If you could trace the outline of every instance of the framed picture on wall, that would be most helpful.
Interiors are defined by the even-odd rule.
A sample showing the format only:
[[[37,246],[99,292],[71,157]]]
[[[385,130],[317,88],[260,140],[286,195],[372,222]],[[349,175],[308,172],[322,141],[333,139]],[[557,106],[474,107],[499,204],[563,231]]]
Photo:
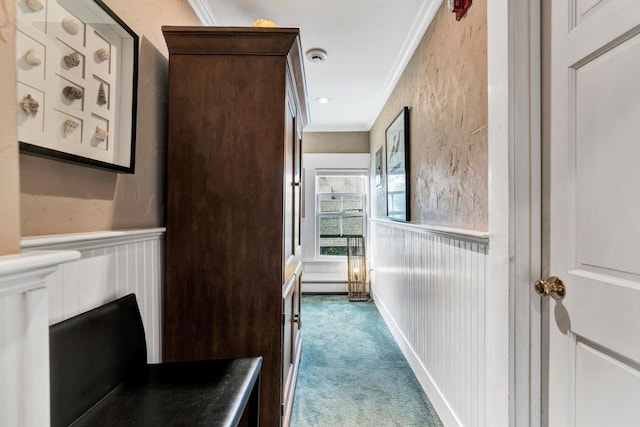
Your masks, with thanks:
[[[409,174],[409,108],[405,106],[387,128],[385,133],[386,163],[387,203],[387,218],[400,221],[408,221],[410,217],[409,206],[409,184],[408,180]]]
[[[383,186],[383,182],[384,178],[383,173],[383,145],[375,152],[375,185],[376,189],[381,189]]]
[[[16,41],[17,61],[18,133],[21,151],[128,173],[134,173],[138,47],[139,38],[123,21],[100,0],[68,0],[30,1],[20,0],[18,4]]]

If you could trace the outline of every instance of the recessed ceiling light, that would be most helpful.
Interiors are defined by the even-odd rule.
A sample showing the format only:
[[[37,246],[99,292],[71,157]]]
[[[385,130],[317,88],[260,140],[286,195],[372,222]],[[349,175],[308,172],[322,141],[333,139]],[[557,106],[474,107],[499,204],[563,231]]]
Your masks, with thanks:
[[[306,53],[306,56],[309,61],[316,63],[324,62],[327,58],[327,53],[324,49],[318,48],[311,48],[313,49],[309,49]]]
[[[317,96],[316,101],[321,104],[326,104],[330,102],[331,100],[330,98],[326,97],[318,97]]]

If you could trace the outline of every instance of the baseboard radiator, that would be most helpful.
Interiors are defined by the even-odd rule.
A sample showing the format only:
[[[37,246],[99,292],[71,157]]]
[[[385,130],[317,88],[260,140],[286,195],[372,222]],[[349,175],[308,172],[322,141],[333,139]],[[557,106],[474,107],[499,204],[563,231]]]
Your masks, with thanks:
[[[380,220],[370,220],[370,237],[372,268],[371,287],[375,302],[422,386],[446,426],[484,426],[485,388],[485,297],[488,236],[484,233],[426,227]]]

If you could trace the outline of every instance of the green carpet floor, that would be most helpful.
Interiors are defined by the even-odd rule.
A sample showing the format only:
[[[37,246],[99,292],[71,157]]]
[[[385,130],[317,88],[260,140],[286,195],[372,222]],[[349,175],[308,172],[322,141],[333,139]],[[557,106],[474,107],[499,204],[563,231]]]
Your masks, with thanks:
[[[302,297],[302,330],[303,348],[292,412],[291,427],[355,427],[359,426],[376,427],[390,426],[413,427],[429,427],[442,426],[441,422],[414,375],[374,304],[370,302],[349,302],[347,296],[314,296]]]

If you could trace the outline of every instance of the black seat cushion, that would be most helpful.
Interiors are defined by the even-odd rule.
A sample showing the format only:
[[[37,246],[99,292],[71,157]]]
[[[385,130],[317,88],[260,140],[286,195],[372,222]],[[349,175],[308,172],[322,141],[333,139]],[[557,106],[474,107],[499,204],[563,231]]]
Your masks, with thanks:
[[[210,426],[222,427],[237,426],[252,393],[258,391],[262,357],[225,360],[214,360],[148,365],[148,375],[145,383],[133,383],[125,382],[78,420],[72,427],[81,427],[134,426],[138,427],[183,426],[187,427]]]
[[[131,294],[119,299],[51,326],[50,331],[50,369],[51,427],[68,426],[115,388],[126,378],[131,382],[142,382],[146,373],[146,343],[144,330],[135,295]]]

